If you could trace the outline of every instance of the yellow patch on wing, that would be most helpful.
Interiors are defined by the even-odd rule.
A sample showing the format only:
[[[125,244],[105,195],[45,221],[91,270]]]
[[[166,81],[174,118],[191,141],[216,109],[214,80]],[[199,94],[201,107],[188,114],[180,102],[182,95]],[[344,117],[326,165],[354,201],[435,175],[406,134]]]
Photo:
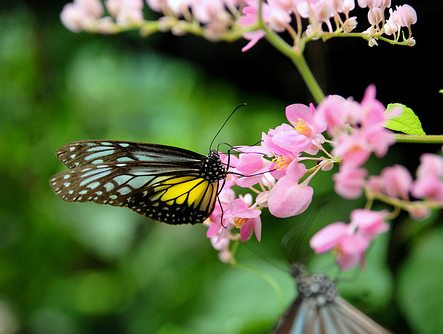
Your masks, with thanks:
[[[158,195],[152,198],[153,199],[159,198],[160,200],[169,205],[177,204],[182,205],[187,201],[186,205],[196,208],[198,205],[200,210],[205,211],[213,203],[213,199],[216,195],[217,189],[217,183],[211,184],[207,181],[201,178],[197,178],[193,176],[182,177],[172,178],[162,181],[160,185],[155,188]]]

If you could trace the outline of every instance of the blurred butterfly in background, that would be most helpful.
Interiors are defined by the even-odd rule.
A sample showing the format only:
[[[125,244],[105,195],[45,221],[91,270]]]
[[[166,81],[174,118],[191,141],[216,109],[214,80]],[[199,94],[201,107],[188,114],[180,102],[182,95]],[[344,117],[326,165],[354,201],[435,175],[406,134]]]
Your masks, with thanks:
[[[335,283],[329,279],[326,275],[317,273],[312,275],[306,275],[304,266],[296,264],[291,267],[291,275],[295,278],[297,287],[298,295],[296,299],[275,325],[270,334],[347,334],[386,334],[390,333],[340,296],[336,289]]]
[[[226,178],[228,168],[221,162],[218,152],[213,150],[206,156],[187,150],[170,146],[122,141],[109,141],[88,140],[74,142],[63,146],[57,150],[56,154],[60,161],[70,169],[59,173],[50,178],[50,185],[57,196],[68,202],[85,202],[90,201],[100,204],[127,207],[136,212],[151,219],[171,224],[202,223],[214,210],[219,190],[219,181]]]

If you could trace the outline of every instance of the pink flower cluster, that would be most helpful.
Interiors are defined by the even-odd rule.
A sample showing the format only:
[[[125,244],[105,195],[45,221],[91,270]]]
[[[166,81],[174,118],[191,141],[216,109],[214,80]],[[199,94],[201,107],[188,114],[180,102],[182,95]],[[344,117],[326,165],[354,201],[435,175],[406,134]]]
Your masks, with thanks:
[[[325,121],[327,125],[327,132],[333,139],[332,145],[333,145],[332,155],[342,159],[339,171],[333,177],[335,184],[335,191],[344,198],[352,199],[357,198],[361,195],[365,182],[365,178],[368,172],[362,166],[368,159],[373,152],[377,157],[382,157],[387,153],[388,147],[395,142],[394,134],[389,130],[384,127],[389,117],[397,116],[398,110],[393,110],[389,115],[385,114],[386,107],[375,98],[375,86],[369,86],[365,93],[363,100],[360,104],[351,99],[347,99],[337,96],[330,96],[320,103],[318,108],[319,118]]]
[[[385,167],[378,176],[370,176],[366,183],[370,197],[382,199],[387,203],[391,204],[407,211],[413,219],[422,219],[428,216],[432,207],[441,208],[443,205],[443,156],[427,153],[422,155],[415,181],[406,168],[400,165],[395,165],[391,167]],[[389,225],[385,222],[389,214],[385,211],[380,212],[358,209],[351,212],[351,223],[336,222],[327,226],[315,234],[310,241],[310,246],[319,254],[333,249],[338,264],[342,270],[350,269],[360,262],[364,268],[364,253],[372,240],[379,234],[388,231]],[[410,196],[414,197],[417,200],[410,200]]]
[[[73,2],[65,5],[60,15],[61,20],[65,27],[73,32],[88,31],[94,31],[104,33],[113,33],[117,25],[123,27],[127,27],[144,22],[143,11],[144,4],[142,0],[108,0],[104,2],[107,10],[112,16],[108,16],[102,17],[106,11],[101,0],[73,0]]]
[[[382,196],[388,196],[387,202],[391,201],[398,206],[407,211],[413,219],[422,219],[427,217],[430,213],[431,207],[443,207],[443,157],[435,154],[428,153],[421,155],[420,164],[416,173],[415,181],[406,168],[400,165],[395,165],[391,167],[385,167],[381,172],[379,176],[370,176],[366,186],[370,192],[369,195],[375,198]],[[415,199],[411,201],[411,196]]]
[[[384,127],[387,120],[386,109],[375,97],[375,86],[369,86],[361,103],[338,96],[329,96],[316,108],[312,105],[293,104],[286,107],[287,122],[262,134],[261,145],[251,147],[235,147],[237,151],[241,152],[238,159],[231,156],[230,176],[220,196],[222,207],[217,206],[210,218],[211,225],[208,231],[208,237],[217,237],[217,242],[230,236],[230,231],[235,227],[240,228],[241,241],[247,240],[254,231],[258,241],[261,235],[261,208],[267,207],[272,215],[279,218],[291,217],[303,213],[311,203],[314,190],[308,183],[320,170],[329,171],[335,163],[340,163],[339,172],[334,175],[336,191],[345,198],[355,198],[360,196],[366,183],[365,179],[367,172],[362,166],[373,152],[378,157],[385,155],[389,147],[395,140],[393,133]],[[237,199],[231,187],[235,185],[251,189],[256,195],[255,200],[251,193]],[[324,144],[332,145],[331,154],[325,149]],[[322,133],[326,132],[332,139],[326,140]],[[314,165],[308,169],[309,164]]]
[[[169,30],[178,35],[188,32],[197,32],[210,40],[219,40],[223,34],[229,31],[248,30],[243,33],[243,37],[250,41],[242,50],[247,51],[260,40],[266,34],[258,25],[258,12],[262,12],[263,23],[271,30],[280,33],[288,30],[296,42],[303,35],[301,19],[310,21],[304,34],[311,38],[318,38],[326,33],[334,34],[351,32],[357,25],[356,18],[348,16],[355,7],[355,0],[270,0],[263,2],[256,0],[145,0],[151,10],[162,13],[163,17],[159,19],[158,29],[164,31]],[[142,28],[146,22],[143,14],[144,0],[76,0],[66,5],[61,13],[61,22],[73,32],[86,31],[105,33],[115,33],[130,28]],[[400,36],[399,32],[402,27],[406,27],[409,31],[408,46],[416,44],[411,35],[411,25],[417,22],[415,10],[409,5],[397,6],[395,11],[390,10],[391,0],[358,0],[358,5],[363,8],[369,7],[368,18],[371,26],[366,32],[371,35],[378,34],[394,35],[396,42]],[[376,37],[370,37],[370,45],[376,45]],[[389,8],[390,18],[385,21],[385,11]],[[296,28],[291,25],[295,17]],[[105,8],[110,15],[105,17]],[[201,29],[197,29],[196,22]]]
[[[315,234],[310,241],[310,245],[315,251],[318,254],[326,252],[330,250],[334,250],[337,258],[337,262],[342,270],[347,270],[351,269],[360,262],[362,269],[364,266],[364,254],[370,243],[378,234],[385,232],[389,229],[389,224],[385,222],[388,217],[388,212],[382,211],[373,211],[362,209],[356,209],[351,214],[351,222],[347,224],[343,222],[336,222],[327,226]]]
[[[257,23],[261,5],[262,21],[269,29],[278,33],[286,31],[291,32],[293,28],[291,25],[293,18],[297,18],[297,28],[301,30],[300,18],[308,19],[309,23],[306,30],[306,36],[314,38],[326,34],[322,26],[326,26],[326,32],[331,34],[351,32],[357,25],[356,17],[349,17],[350,12],[355,8],[355,0],[268,0],[265,4],[255,0],[245,0],[247,5],[243,10],[243,15],[240,19],[240,24],[245,27],[250,27]],[[395,11],[389,10],[390,18],[385,22],[385,10],[391,7],[391,0],[357,0],[359,7],[364,8],[368,7],[368,21],[372,26],[365,31],[369,35],[380,34],[392,35],[403,27],[407,27],[409,31],[408,45],[413,46],[415,42],[411,34],[411,25],[416,23],[417,19],[415,11],[411,6],[407,5],[397,7]],[[266,33],[261,29],[244,33],[243,37],[250,41],[242,50],[247,51],[257,43]],[[368,40],[370,46],[376,45],[376,38],[372,37]],[[298,31],[299,38],[303,31]],[[388,25],[383,30],[385,23]],[[395,39],[398,40],[399,34]]]

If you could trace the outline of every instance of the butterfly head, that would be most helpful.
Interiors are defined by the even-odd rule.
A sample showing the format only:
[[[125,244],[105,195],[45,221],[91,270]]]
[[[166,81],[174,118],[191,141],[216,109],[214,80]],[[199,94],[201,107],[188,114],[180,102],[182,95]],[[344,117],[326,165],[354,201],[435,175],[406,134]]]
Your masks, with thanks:
[[[311,275],[302,275],[297,277],[297,289],[300,296],[307,298],[315,298],[317,306],[321,306],[329,302],[333,302],[337,294],[336,287],[334,282],[330,280],[327,276],[323,274],[318,273]]]

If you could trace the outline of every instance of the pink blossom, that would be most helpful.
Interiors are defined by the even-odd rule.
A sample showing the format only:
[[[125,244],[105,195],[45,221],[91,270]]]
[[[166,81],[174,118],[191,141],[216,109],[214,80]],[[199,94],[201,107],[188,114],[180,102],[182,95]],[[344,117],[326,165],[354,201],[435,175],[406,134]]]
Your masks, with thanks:
[[[331,137],[336,132],[341,130],[344,126],[356,124],[360,117],[360,105],[351,99],[344,99],[343,97],[336,95],[330,95],[321,102],[317,108],[314,122],[318,128],[327,127],[327,132]]]
[[[141,22],[144,20],[143,13],[143,0],[107,0],[106,7],[111,15],[115,18],[117,23],[123,25],[130,24],[136,22]]]
[[[361,130],[362,134],[365,138],[367,143],[370,145],[371,149],[377,157],[381,157],[385,156],[390,146],[395,143],[395,136],[393,132],[385,128],[381,125],[375,125],[366,127]]]
[[[383,9],[388,8],[391,6],[391,0],[357,0],[359,7],[364,8],[369,7],[370,9],[375,7],[379,7]]]
[[[436,178],[440,178],[443,177],[443,157],[438,155],[429,153],[421,154],[420,160],[420,164],[417,170],[417,178],[425,178],[429,176],[432,176]]]
[[[268,207],[271,214],[279,218],[284,218],[297,215],[303,213],[311,203],[313,194],[313,188],[307,185],[310,179],[306,179],[303,183],[299,184],[298,182],[301,176],[305,173],[306,169],[305,165],[298,163],[294,161],[288,168],[286,175],[280,179],[278,181],[269,193],[268,200]]]
[[[431,210],[429,207],[426,207],[422,205],[413,203],[415,204],[411,205],[407,208],[407,210],[411,218],[415,220],[421,220],[426,218],[429,217]]]
[[[307,0],[303,1],[297,1],[296,5],[297,11],[300,15],[300,16],[304,18],[308,18],[316,24],[321,24],[321,22],[325,22],[334,15],[335,9],[333,2],[328,0]]]
[[[225,263],[229,263],[232,258],[232,254],[230,250],[229,249],[230,239],[227,237],[220,239],[216,236],[212,236],[210,239],[212,245],[214,249],[219,251],[218,255],[220,260]]]
[[[430,176],[418,179],[414,183],[411,190],[412,195],[417,198],[425,198],[432,201],[439,202],[443,202],[443,181],[435,176],[430,175]]]
[[[386,111],[386,107],[382,103],[376,99],[376,89],[375,85],[369,85],[366,90],[362,100],[360,104],[361,109],[360,113],[360,117],[362,126],[370,126],[374,125],[383,126],[386,121],[386,118],[384,112]]]
[[[261,221],[260,217],[261,213],[261,210],[257,209],[253,206],[250,207],[243,199],[236,199],[229,205],[230,213],[234,216],[233,221],[240,229],[241,242],[245,242],[249,238],[253,230],[255,234],[258,241],[262,240],[261,239]]]
[[[379,7],[376,7],[369,9],[367,16],[368,16],[368,20],[371,25],[376,25],[382,21],[384,17],[384,15],[383,10]]]
[[[249,27],[257,23],[258,21],[259,6],[262,5],[262,14],[265,21],[269,15],[269,5],[266,3],[261,3],[260,1],[252,0],[245,0],[246,5],[243,9],[243,14],[240,18],[240,25],[244,27]],[[242,48],[243,52],[247,51],[255,45],[259,40],[265,36],[265,32],[261,29],[258,30],[247,32],[243,34],[244,38],[250,41],[246,46]]]
[[[334,185],[335,192],[341,196],[348,199],[354,199],[360,197],[362,193],[365,182],[365,178],[367,174],[367,170],[363,168],[355,168],[351,166],[342,165],[338,173],[333,175]]]
[[[223,1],[207,0],[192,0],[191,3],[192,12],[196,19],[200,22],[206,24],[217,22],[221,23],[224,25],[230,24],[230,16],[226,10]]]
[[[291,14],[291,7],[289,7],[287,3],[282,2],[278,0],[268,0],[269,8],[269,15],[268,22],[271,29],[278,32],[282,32],[286,30],[287,26],[292,22]]]
[[[390,225],[384,221],[389,217],[389,213],[385,211],[374,211],[363,209],[355,209],[351,214],[351,223],[349,223],[357,228],[357,232],[369,240],[374,239],[377,235],[385,232],[389,230]]]
[[[79,32],[79,31],[92,29],[93,26],[97,24],[97,20],[104,14],[104,8],[102,2],[99,0],[75,0],[71,3],[68,3],[64,6],[60,16],[61,21],[66,28],[74,32]]]
[[[410,30],[411,25],[417,23],[417,15],[415,11],[411,6],[407,5],[397,6],[395,11],[390,10],[390,16],[385,25],[384,29],[386,34],[390,35],[396,32],[403,27],[408,27]]]
[[[329,225],[320,230],[311,238],[310,243],[311,248],[318,254],[334,249],[336,252],[337,262],[342,270],[347,270],[352,268],[359,262],[364,263],[364,252],[369,245],[369,240],[357,234],[355,234],[353,228],[348,224],[341,222],[337,222]]]
[[[280,156],[293,157],[294,155],[292,148],[288,149],[278,146],[281,144],[281,139],[277,144],[274,140],[274,137],[280,138],[285,136],[287,132],[291,133],[294,132],[294,128],[288,124],[283,123],[283,124],[278,126],[274,129],[270,129],[267,134],[263,133],[262,136],[262,145],[268,150],[275,156]]]
[[[342,270],[347,270],[353,268],[359,261],[364,268],[364,253],[373,239],[381,233],[385,232],[389,229],[389,225],[384,221],[388,218],[388,213],[383,211],[379,212],[361,209],[356,209],[351,214],[351,223],[347,224],[340,222],[336,222],[329,225],[320,230],[311,238],[310,243],[311,248],[318,254],[326,252],[330,250],[334,250],[337,258],[337,262]]]
[[[272,163],[268,160],[264,159],[262,155],[254,154],[240,154],[239,160],[237,164],[236,169],[238,172],[244,175],[244,177],[238,178],[236,182],[238,186],[245,187],[250,187],[260,182],[262,178],[264,173],[270,170]],[[253,175],[255,176],[248,176]]]
[[[409,27],[417,22],[417,15],[415,10],[409,5],[406,4],[401,6],[396,6],[396,10],[398,14],[398,22],[400,26],[405,27]]]
[[[317,154],[319,148],[324,140],[324,137],[320,134],[327,129],[325,124],[318,124],[314,123],[315,107],[311,104],[309,107],[302,104],[292,104],[286,107],[286,116],[291,125],[293,126],[295,131],[290,130],[278,133],[274,135],[273,142],[279,147],[291,152],[296,155],[300,152],[305,151],[310,154],[313,155]]]
[[[411,193],[415,198],[424,198],[438,202],[443,202],[443,182],[442,178],[443,174],[443,157],[433,154],[427,153],[429,154],[423,154],[420,158],[420,164],[417,170],[417,178],[412,186]]]
[[[371,146],[368,142],[366,136],[360,132],[356,131],[352,131],[351,134],[343,133],[336,139],[332,153],[335,156],[341,156],[343,159],[343,163],[349,166],[357,167],[364,164],[367,161],[371,154]]]
[[[412,185],[413,180],[411,175],[407,169],[403,166],[399,165],[395,165],[392,167],[388,167],[384,168],[380,174],[380,181],[383,188],[383,192],[392,197],[397,197],[408,201],[409,196],[409,192]]]

